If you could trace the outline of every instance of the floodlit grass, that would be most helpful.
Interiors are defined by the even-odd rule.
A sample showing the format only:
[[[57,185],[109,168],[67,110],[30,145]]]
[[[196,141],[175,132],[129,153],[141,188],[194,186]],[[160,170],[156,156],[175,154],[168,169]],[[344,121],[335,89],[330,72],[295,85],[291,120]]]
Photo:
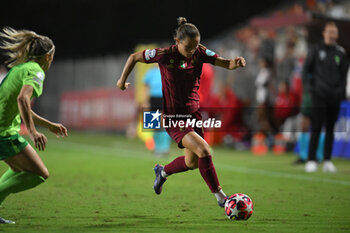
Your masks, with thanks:
[[[62,233],[71,232],[162,232],[213,232],[217,233],[226,232],[270,232],[316,232],[350,232],[350,160],[333,159],[339,171],[337,174],[326,174],[319,172],[312,174],[305,174],[302,166],[291,165],[296,158],[290,154],[279,156],[269,155],[262,157],[256,157],[247,152],[236,151],[226,148],[213,148],[214,161],[221,184],[227,195],[239,192],[248,194],[253,200],[255,210],[249,221],[231,221],[227,219],[197,170],[171,176],[165,184],[162,195],[155,195],[152,187],[154,179],[153,167],[155,163],[166,163],[184,152],[173,145],[171,155],[166,158],[157,158],[147,151],[141,142],[120,136],[78,133],[71,132],[69,137],[62,140],[50,136],[46,151],[40,154],[49,169],[51,175],[47,182],[32,190],[10,196],[0,210],[0,216],[16,221],[16,225],[0,225],[0,232],[47,233],[58,232]],[[1,162],[0,174],[8,168]]]

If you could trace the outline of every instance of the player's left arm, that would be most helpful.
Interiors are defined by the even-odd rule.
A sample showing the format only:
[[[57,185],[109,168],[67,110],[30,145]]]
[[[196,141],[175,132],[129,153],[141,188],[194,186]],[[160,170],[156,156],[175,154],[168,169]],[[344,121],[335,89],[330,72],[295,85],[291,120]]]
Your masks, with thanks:
[[[237,57],[234,59],[226,59],[221,57],[217,57],[214,64],[216,66],[218,66],[231,70],[241,67],[245,67],[246,63],[245,59],[242,57]]]
[[[66,127],[59,123],[54,123],[40,116],[33,111],[31,109],[31,115],[34,122],[34,124],[39,125],[48,129],[53,133],[55,133],[57,137],[61,137],[68,136],[67,130]]]

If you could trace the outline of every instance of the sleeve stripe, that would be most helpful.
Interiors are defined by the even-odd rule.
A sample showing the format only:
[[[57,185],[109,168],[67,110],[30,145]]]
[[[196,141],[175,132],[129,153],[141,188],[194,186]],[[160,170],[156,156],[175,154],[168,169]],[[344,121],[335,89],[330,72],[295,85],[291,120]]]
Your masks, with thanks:
[[[144,54],[144,57],[146,61],[149,61],[150,59],[149,55],[150,51],[148,48],[147,50],[145,50],[143,54]]]
[[[145,49],[142,53],[142,54],[144,61],[147,61],[145,57],[145,51],[146,51]]]

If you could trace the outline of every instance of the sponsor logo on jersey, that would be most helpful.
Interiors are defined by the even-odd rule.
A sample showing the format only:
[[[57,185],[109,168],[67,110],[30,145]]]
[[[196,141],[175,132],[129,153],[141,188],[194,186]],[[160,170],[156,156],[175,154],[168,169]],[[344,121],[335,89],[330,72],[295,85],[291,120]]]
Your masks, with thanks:
[[[156,54],[156,50],[154,49],[150,50],[148,48],[145,52],[145,57],[146,61],[148,61],[152,58],[154,58]]]
[[[215,54],[216,53],[208,49],[206,49],[205,53],[209,56],[214,56]]]

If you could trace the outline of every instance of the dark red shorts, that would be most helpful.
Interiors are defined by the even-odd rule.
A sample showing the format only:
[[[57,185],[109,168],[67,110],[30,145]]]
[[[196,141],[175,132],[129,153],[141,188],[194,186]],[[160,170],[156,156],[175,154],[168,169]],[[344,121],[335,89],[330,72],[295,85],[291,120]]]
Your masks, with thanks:
[[[184,146],[182,144],[182,140],[184,136],[188,133],[193,131],[195,132],[203,138],[204,138],[204,135],[203,128],[194,127],[188,126],[190,127],[181,127],[177,126],[175,127],[171,126],[167,128],[165,128],[170,137],[176,142],[179,148],[184,148]],[[189,115],[192,115],[192,119],[194,118],[197,120],[202,120],[202,117],[200,112],[199,110]],[[171,119],[179,121],[180,120],[186,121],[188,119],[186,118],[171,118]],[[167,122],[168,117],[164,117],[164,118]]]

